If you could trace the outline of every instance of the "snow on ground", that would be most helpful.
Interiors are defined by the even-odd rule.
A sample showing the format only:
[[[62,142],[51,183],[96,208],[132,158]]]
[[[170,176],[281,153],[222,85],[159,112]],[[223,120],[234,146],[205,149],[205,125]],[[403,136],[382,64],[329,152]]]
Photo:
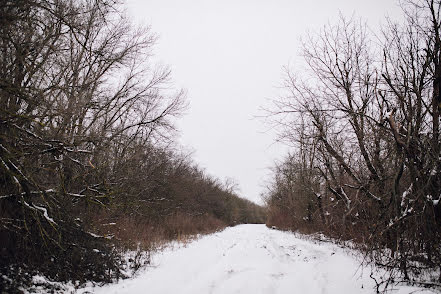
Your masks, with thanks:
[[[100,287],[80,289],[79,293],[115,294],[160,293],[186,293],[190,294],[227,293],[297,293],[301,294],[318,293],[340,294],[345,293],[375,293],[375,283],[369,276],[370,270],[361,268],[357,259],[350,251],[329,243],[319,243],[297,238],[295,234],[269,229],[263,225],[240,225],[202,238],[184,246],[170,247],[156,254],[153,259],[153,264],[140,273],[135,278],[121,281],[119,283]],[[433,293],[427,290],[409,287],[401,287],[391,292],[400,294],[409,293]]]

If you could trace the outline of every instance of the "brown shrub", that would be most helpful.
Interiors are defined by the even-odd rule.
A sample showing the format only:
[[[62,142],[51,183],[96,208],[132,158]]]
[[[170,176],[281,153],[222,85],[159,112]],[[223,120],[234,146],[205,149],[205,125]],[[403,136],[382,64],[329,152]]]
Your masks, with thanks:
[[[140,217],[129,216],[111,217],[104,211],[99,214],[97,214],[90,224],[90,230],[96,234],[106,238],[112,238],[123,247],[129,249],[133,249],[152,250],[161,245],[172,240],[176,240],[185,242],[191,239],[198,234],[209,234],[224,229],[227,225],[220,220],[209,214],[194,216],[184,213],[179,212],[166,217],[162,220],[147,220]]]

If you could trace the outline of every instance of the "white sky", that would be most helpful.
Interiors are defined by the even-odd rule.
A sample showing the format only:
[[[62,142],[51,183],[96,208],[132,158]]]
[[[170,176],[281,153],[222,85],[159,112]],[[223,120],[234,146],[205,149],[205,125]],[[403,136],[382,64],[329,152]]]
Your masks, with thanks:
[[[268,169],[276,159],[280,159],[287,150],[285,146],[274,144],[275,132],[265,132],[267,128],[256,116],[263,113],[258,110],[282,92],[279,86],[283,77],[282,66],[301,64],[299,39],[309,30],[317,30],[327,23],[337,19],[340,10],[344,16],[359,15],[377,30],[386,15],[396,18],[401,13],[396,0],[316,0],[312,1],[278,0],[127,0],[128,12],[138,22],[151,26],[153,32],[160,36],[154,51],[157,60],[171,67],[175,86],[187,89],[190,107],[185,116],[179,120],[178,126],[181,131],[180,143],[186,148],[195,151],[194,158],[208,173],[221,179],[228,177],[234,178],[239,185],[241,196],[261,204],[260,194],[264,191],[265,180],[270,173]]]

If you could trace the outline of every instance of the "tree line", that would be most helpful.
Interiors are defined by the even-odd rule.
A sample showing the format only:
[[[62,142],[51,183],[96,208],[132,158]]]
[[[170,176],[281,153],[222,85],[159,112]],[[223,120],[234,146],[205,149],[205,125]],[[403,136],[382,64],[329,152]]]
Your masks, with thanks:
[[[123,275],[123,249],[139,245],[148,250],[155,241],[177,239],[184,235],[214,231],[227,225],[264,221],[264,208],[238,197],[232,187],[208,175],[181,151],[174,141],[176,135],[175,122],[187,107],[185,90],[174,90],[170,81],[170,71],[167,67],[154,65],[150,59],[156,38],[150,29],[133,25],[124,12],[123,2],[115,0],[0,0],[0,287],[1,291],[13,292],[29,283],[33,274],[41,274],[58,281],[110,281]]]
[[[341,17],[339,22],[325,26],[321,31],[307,36],[302,41],[302,53],[307,69],[301,72],[287,68],[284,83],[287,94],[274,100],[267,115],[280,132],[280,138],[294,146],[289,154],[273,168],[273,177],[266,194],[268,209],[268,225],[308,232],[322,232],[333,237],[356,242],[371,261],[387,270],[390,276],[377,281],[379,287],[402,280],[440,285],[441,241],[441,172],[440,147],[441,73],[440,2],[432,0],[411,0],[401,2],[405,23],[397,23],[388,19],[380,34],[374,35],[363,21]]]

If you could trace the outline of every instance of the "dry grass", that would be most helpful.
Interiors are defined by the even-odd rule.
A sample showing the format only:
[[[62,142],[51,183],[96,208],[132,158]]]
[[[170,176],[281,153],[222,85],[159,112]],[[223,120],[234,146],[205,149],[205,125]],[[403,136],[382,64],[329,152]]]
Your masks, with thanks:
[[[121,246],[128,249],[133,249],[152,250],[163,245],[168,242],[175,240],[182,242],[189,242],[199,234],[209,234],[224,229],[227,225],[218,219],[210,215],[193,216],[182,213],[177,213],[160,220],[144,220],[138,217],[123,216],[118,218],[105,216],[105,214],[97,215],[91,223],[91,228],[93,232],[104,237],[113,238]]]

